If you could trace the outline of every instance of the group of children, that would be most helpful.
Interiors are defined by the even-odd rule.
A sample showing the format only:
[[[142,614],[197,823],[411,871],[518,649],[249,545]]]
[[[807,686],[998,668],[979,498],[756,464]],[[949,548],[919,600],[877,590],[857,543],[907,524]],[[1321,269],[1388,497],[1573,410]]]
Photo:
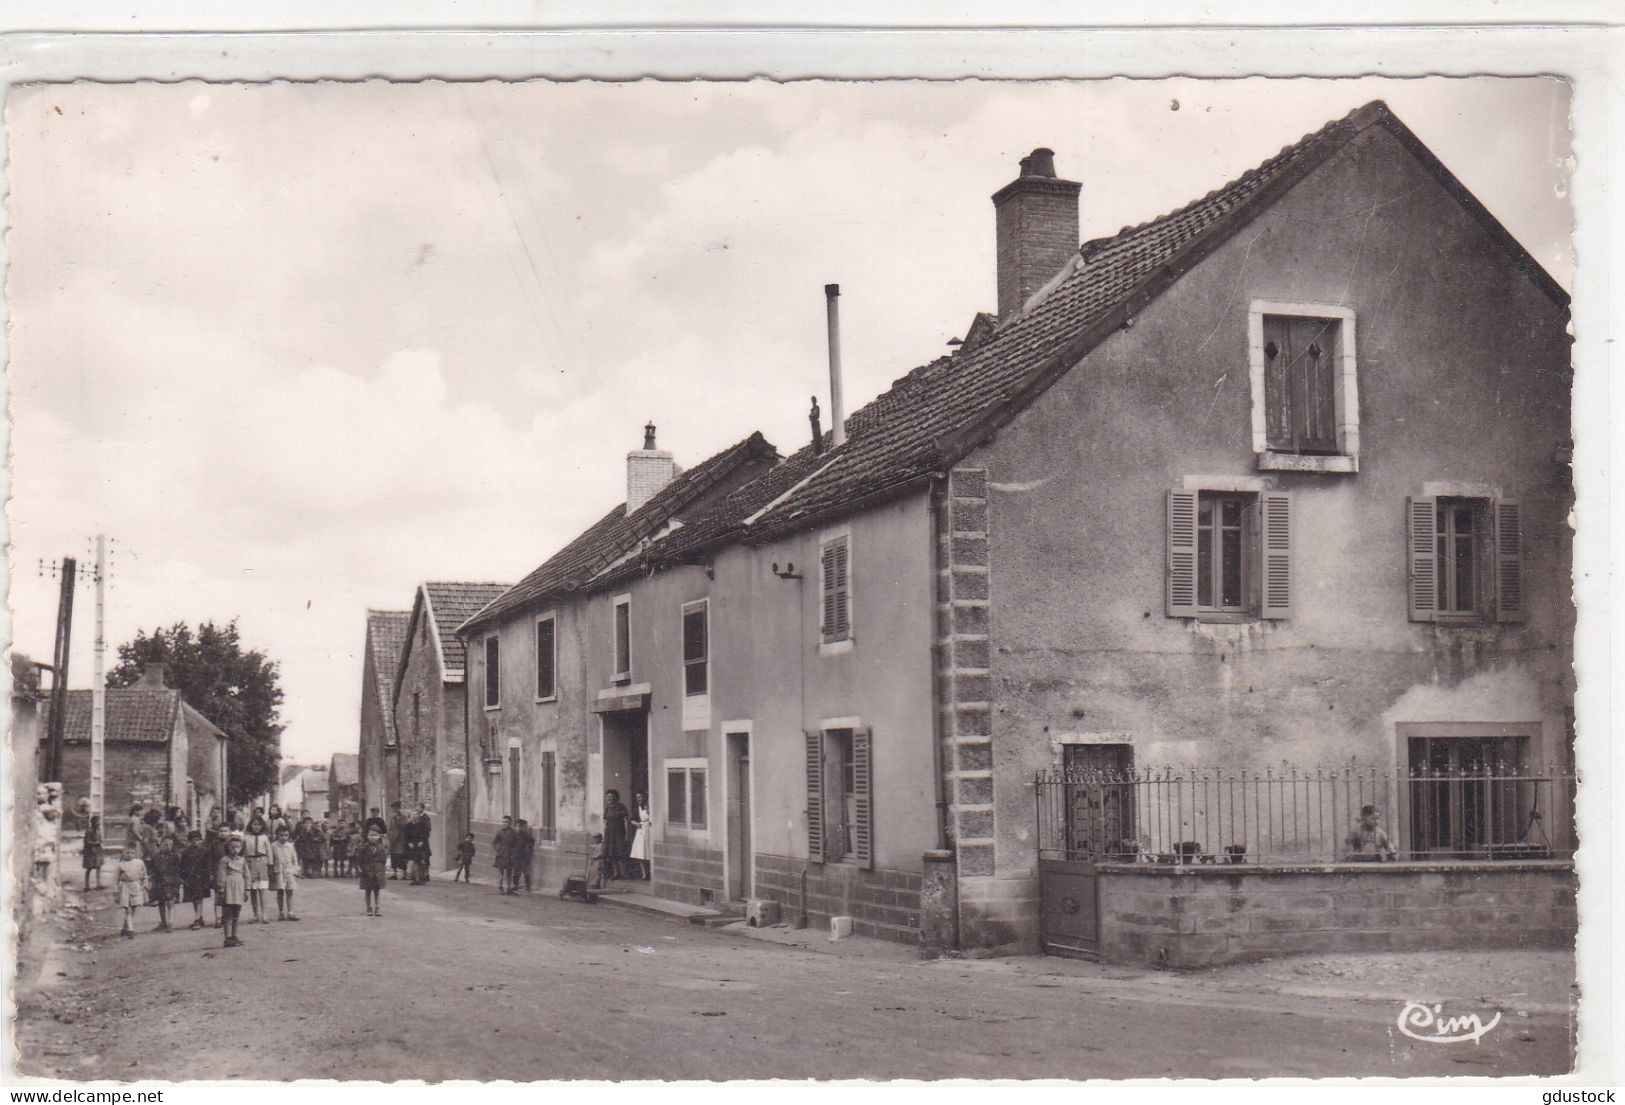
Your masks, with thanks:
[[[160,918],[154,932],[172,932],[172,914],[183,903],[192,905],[195,915],[188,929],[205,929],[203,901],[213,898],[214,927],[222,929],[225,948],[243,947],[238,931],[243,906],[250,906],[254,924],[268,923],[265,893],[275,892],[279,921],[299,922],[293,902],[299,879],[308,868],[309,851],[302,853],[287,822],[273,806],[269,817],[258,807],[241,828],[235,814],[228,820],[212,814],[206,831],[187,830],[184,817],[132,809],[132,826],[114,870],[115,903],[123,909],[122,938],[133,939],[135,911],[145,905],[156,906]],[[352,852],[345,848],[344,863],[358,875],[368,916],[380,916],[379,899],[390,853],[384,824],[368,819],[363,838]],[[93,817],[84,842],[85,889],[94,875],[99,889],[103,837],[99,817]]]

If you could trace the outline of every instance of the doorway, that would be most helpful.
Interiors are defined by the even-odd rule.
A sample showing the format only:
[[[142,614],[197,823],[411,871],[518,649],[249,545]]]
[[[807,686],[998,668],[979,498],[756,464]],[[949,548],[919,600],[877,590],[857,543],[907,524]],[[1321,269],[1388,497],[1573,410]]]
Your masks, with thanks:
[[[728,803],[727,820],[728,856],[728,893],[730,900],[743,901],[752,897],[754,892],[753,809],[750,761],[750,735],[746,733],[732,733],[727,736],[727,769]]]
[[[649,796],[648,723],[646,712],[639,710],[629,710],[602,714],[602,785],[595,799],[601,825],[605,795],[610,790],[616,791],[622,803],[635,818],[637,813],[636,795]],[[650,853],[651,867],[653,851],[651,847]]]

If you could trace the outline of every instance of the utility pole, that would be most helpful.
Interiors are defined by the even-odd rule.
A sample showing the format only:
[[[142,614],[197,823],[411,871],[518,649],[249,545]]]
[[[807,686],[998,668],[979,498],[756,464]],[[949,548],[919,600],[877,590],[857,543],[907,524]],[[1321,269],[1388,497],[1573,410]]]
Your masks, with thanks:
[[[62,782],[63,744],[66,725],[68,678],[73,606],[77,567],[75,558],[65,557],[62,562],[58,617],[52,666],[53,679],[48,750],[42,781]]]
[[[96,590],[95,609],[94,666],[92,693],[90,787],[90,810],[92,815],[104,815],[105,755],[105,706],[106,700],[105,677],[105,592],[107,577],[107,537],[99,533],[95,539],[95,562],[94,581]]]

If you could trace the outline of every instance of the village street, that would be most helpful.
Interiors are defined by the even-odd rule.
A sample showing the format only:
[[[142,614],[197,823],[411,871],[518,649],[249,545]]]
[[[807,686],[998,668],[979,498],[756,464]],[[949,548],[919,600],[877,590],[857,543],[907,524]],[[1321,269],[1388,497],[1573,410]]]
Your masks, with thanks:
[[[1293,973],[1292,960],[1185,976],[1048,958],[922,961],[908,948],[858,939],[831,944],[817,933],[774,930],[772,941],[615,907],[560,901],[550,892],[503,898],[488,885],[386,886],[383,918],[366,918],[353,879],[308,880],[299,891],[300,924],[243,925],[244,948],[223,951],[215,929],[120,939],[105,890],[77,918],[79,934],[46,957],[38,990],[24,977],[19,1038],[23,1074],[66,1079],[460,1079],[1069,1078],[1551,1074],[1569,1070],[1572,1027],[1564,957],[1555,952],[1443,953],[1316,960],[1313,974]],[[1449,1002],[1449,1011],[1502,1015],[1480,1042],[1414,1043],[1394,1028],[1404,997]],[[1402,994],[1437,969],[1455,970],[1462,989]],[[1500,996],[1476,988],[1492,978]]]

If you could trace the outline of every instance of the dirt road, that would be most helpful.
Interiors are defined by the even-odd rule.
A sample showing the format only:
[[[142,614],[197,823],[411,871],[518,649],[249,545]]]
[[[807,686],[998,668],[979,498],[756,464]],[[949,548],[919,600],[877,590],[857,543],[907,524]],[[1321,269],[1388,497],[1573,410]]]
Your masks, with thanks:
[[[909,949],[860,941],[833,949],[787,946],[616,908],[559,901],[548,894],[507,898],[484,886],[387,884],[383,918],[368,919],[351,880],[312,880],[300,890],[301,924],[243,925],[244,948],[224,951],[214,929],[119,940],[106,893],[93,895],[81,937],[45,965],[46,989],[24,995],[19,1033],[23,1073],[66,1079],[455,1079],[1066,1078],[1532,1074],[1569,1070],[1572,1032],[1569,1011],[1550,1004],[1506,1005],[1500,1022],[1476,1044],[1415,1042],[1396,1030],[1397,1002],[1291,993],[1055,959],[919,961]]]

